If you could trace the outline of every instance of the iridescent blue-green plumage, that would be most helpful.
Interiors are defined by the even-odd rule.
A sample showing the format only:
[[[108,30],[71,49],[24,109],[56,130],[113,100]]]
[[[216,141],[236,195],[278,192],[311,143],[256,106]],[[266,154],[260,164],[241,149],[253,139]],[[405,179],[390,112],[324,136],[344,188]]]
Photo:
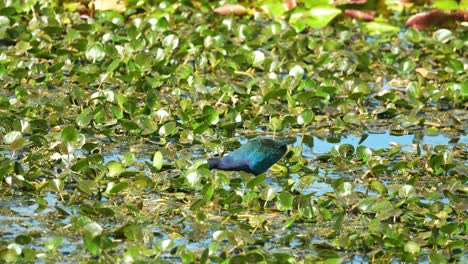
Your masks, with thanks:
[[[212,158],[208,159],[208,163],[211,169],[217,169],[229,171],[243,171],[257,175],[266,171],[283,156],[287,149],[287,144],[266,138],[255,138],[246,143],[223,158]]]

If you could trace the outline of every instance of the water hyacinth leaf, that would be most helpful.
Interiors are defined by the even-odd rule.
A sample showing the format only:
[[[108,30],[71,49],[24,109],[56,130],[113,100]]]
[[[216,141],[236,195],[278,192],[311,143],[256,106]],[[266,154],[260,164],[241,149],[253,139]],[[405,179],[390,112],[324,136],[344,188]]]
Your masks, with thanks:
[[[330,5],[323,5],[321,6],[315,6],[308,9],[304,9],[296,8],[292,14],[290,18],[289,23],[295,28],[296,32],[300,32],[307,26],[308,26],[314,29],[318,29],[323,27],[330,23],[337,15],[341,14],[341,10]]]
[[[118,158],[121,160],[123,166],[126,167],[133,165],[136,161],[136,159],[135,155],[131,152],[125,152],[122,157]]]
[[[444,264],[448,263],[447,259],[442,255],[438,253],[434,252],[430,252],[429,255],[429,263],[434,264]]]
[[[309,196],[303,196],[305,197],[300,197],[300,199],[298,205],[298,211],[301,217],[308,219],[309,219],[313,218],[314,214],[310,198]]]
[[[277,131],[282,129],[282,120],[278,118],[274,117],[272,118],[271,119],[269,124],[270,128],[274,131]]]
[[[165,36],[162,43],[164,47],[169,48],[171,50],[173,50],[177,48],[179,44],[179,39],[176,35],[172,34]]]
[[[274,89],[270,91],[263,97],[263,101],[266,102],[274,98],[279,98],[283,97],[287,94],[287,90],[286,89],[278,88],[279,89]]]
[[[359,209],[364,212],[367,213],[372,212],[373,208],[373,205],[377,202],[377,198],[375,197],[369,197],[362,199],[359,203]]]
[[[402,69],[402,73],[410,73],[416,67],[416,63],[410,59],[405,59],[402,64],[401,71]]]
[[[117,184],[109,183],[106,189],[106,193],[113,195],[117,194],[122,191],[129,188],[129,186],[130,186],[128,182],[122,182]]]
[[[406,91],[410,98],[417,99],[421,98],[422,96],[422,91],[420,86],[415,82],[410,82],[406,88]]]
[[[218,113],[213,107],[209,106],[205,106],[203,109],[203,113],[206,117],[206,121],[210,124],[212,125],[216,125],[219,121],[219,115]]]
[[[257,176],[253,179],[248,182],[247,185],[248,188],[252,189],[256,186],[261,184],[264,183],[265,179],[265,174],[261,174]]]
[[[12,144],[16,141],[20,141],[23,140],[23,136],[21,132],[17,131],[12,131],[4,135],[3,139],[5,144]]]
[[[211,200],[215,191],[215,190],[212,184],[206,184],[201,191],[200,194],[204,196],[205,200]]]
[[[399,196],[402,198],[410,198],[415,196],[416,192],[414,186],[410,185],[404,185],[403,187],[399,189]]]
[[[84,111],[77,117],[76,122],[79,127],[87,127],[92,120],[93,119],[93,115],[90,114],[86,111]]]
[[[304,126],[308,124],[313,121],[314,117],[314,114],[312,110],[308,109],[306,109],[297,117],[297,121],[299,125],[304,125]]]
[[[451,10],[455,10],[460,9],[458,4],[457,1],[453,0],[435,0],[434,2],[434,6],[438,9],[447,11]]]
[[[254,50],[252,56],[252,63],[251,63],[253,67],[260,67],[262,65],[265,60],[265,55],[262,51],[256,50]]]
[[[99,254],[100,250],[100,249],[97,243],[93,238],[87,237],[85,236],[83,239],[84,244],[86,248],[91,254],[91,255],[95,255]]]
[[[444,225],[440,228],[440,231],[449,235],[453,235],[459,233],[461,231],[457,223],[448,223]]]
[[[1,17],[0,15],[0,27],[4,28],[8,27],[10,23],[10,19],[7,17],[2,15]]]
[[[59,236],[52,238],[47,241],[44,246],[47,251],[52,251],[56,249],[61,245],[63,241],[63,237]]]
[[[106,55],[104,47],[101,43],[95,43],[88,47],[88,48],[86,52],[86,58],[92,62],[93,63],[95,63],[97,61],[101,61]]]
[[[339,156],[347,158],[351,157],[354,153],[355,151],[354,147],[350,144],[343,144],[338,146],[338,152]]]
[[[107,163],[106,166],[108,170],[108,171],[107,175],[112,178],[115,177],[119,176],[122,173],[123,169],[123,165],[119,162],[115,161],[111,161]]]
[[[440,43],[444,44],[454,39],[455,37],[451,31],[447,29],[439,29],[433,33],[433,38],[440,42]]]
[[[32,240],[33,239],[29,236],[25,235],[18,235],[17,237],[16,235],[15,242],[21,245],[25,245],[30,243]]]
[[[142,241],[144,236],[143,233],[142,229],[140,226],[133,224],[129,224],[123,228],[123,233],[126,238],[131,241]]]
[[[93,221],[89,221],[88,223],[84,224],[84,226],[82,228],[83,235],[88,238],[94,238],[97,236],[102,234],[103,230],[103,228],[98,223]]]
[[[157,169],[156,170],[160,171],[163,165],[163,156],[161,152],[160,151],[156,151],[153,156],[153,167]]]
[[[359,145],[356,150],[356,158],[363,161],[363,162],[367,162],[372,156],[372,151],[370,148],[360,145]]]
[[[177,72],[179,76],[180,79],[184,80],[188,78],[188,77],[192,75],[193,71],[193,66],[190,64],[183,64],[178,67]]]
[[[294,197],[288,192],[282,192],[278,194],[277,199],[277,206],[278,210],[283,211],[292,209],[293,201]]]
[[[191,172],[185,176],[189,184],[193,187],[194,187],[199,185],[201,180],[201,175],[196,172]]]
[[[98,185],[94,180],[82,180],[77,183],[77,187],[83,192],[88,194],[93,192],[93,191],[97,189]]]
[[[77,141],[78,139],[79,132],[78,131],[75,127],[71,126],[68,126],[63,129],[61,133],[61,141],[66,143],[70,142],[73,143]]]
[[[279,1],[271,0],[266,0],[259,2],[261,3],[260,8],[268,14],[274,19],[279,20],[287,10],[283,2]]]
[[[291,68],[289,72],[289,76],[295,77],[297,79],[301,79],[303,76],[305,72],[304,68],[303,67],[299,65],[295,65],[295,66]]]
[[[376,180],[372,180],[374,181],[371,181],[371,187],[381,195],[386,195],[388,191],[386,187],[382,182]]]
[[[295,262],[295,258],[291,254],[285,253],[273,253],[272,255],[275,259],[275,263],[293,263]]]
[[[368,22],[370,23],[366,23],[366,27],[369,32],[369,34],[374,36],[387,33],[392,34],[398,33],[400,30],[400,28],[396,26],[391,25],[385,22]]]
[[[464,72],[464,66],[462,62],[456,59],[450,59],[448,62],[448,66],[456,73],[460,74]]]
[[[270,201],[273,200],[276,195],[275,189],[270,186],[267,186],[260,194],[260,198],[266,201]]]
[[[162,251],[167,251],[174,247],[174,241],[171,239],[164,239],[166,240],[159,241],[155,246]]]
[[[405,244],[404,249],[404,251],[414,255],[419,253],[420,251],[420,245],[417,243],[413,241],[409,241]]]
[[[159,130],[159,135],[164,137],[173,135],[173,134],[177,133],[179,129],[178,128],[176,122],[172,122],[172,121],[163,125]]]
[[[292,218],[287,221],[286,222],[283,226],[282,228],[283,230],[291,228],[293,226],[297,219],[297,217],[290,217]]]
[[[336,220],[333,226],[333,228],[337,233],[341,231],[344,219],[345,214],[343,213],[339,213],[336,218]]]
[[[50,181],[50,183],[51,189],[55,191],[60,193],[61,192],[62,192],[64,187],[64,183],[59,179],[54,179]]]

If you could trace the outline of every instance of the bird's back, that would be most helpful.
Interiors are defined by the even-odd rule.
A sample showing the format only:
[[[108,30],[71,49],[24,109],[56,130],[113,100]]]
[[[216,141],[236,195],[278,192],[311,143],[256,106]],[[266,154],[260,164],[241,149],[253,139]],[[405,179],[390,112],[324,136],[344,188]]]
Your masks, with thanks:
[[[257,175],[262,173],[267,170],[283,156],[287,149],[286,144],[281,142],[266,138],[258,138],[250,141],[245,144],[240,148],[236,150],[229,155],[237,160],[245,160],[248,164],[251,172]]]

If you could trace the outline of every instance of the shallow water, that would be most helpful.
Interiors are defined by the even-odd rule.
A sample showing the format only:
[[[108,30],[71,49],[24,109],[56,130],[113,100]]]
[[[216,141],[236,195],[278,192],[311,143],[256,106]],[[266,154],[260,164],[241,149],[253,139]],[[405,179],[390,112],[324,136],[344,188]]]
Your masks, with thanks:
[[[75,215],[78,213],[75,205],[62,204],[58,195],[51,193],[46,193],[43,197],[48,202],[44,208],[40,208],[36,201],[32,197],[14,196],[4,197],[0,202],[0,209],[4,212],[9,212],[0,215],[0,219],[2,239],[6,241],[11,241],[19,235],[27,235],[36,229],[42,233],[39,237],[34,237],[32,241],[28,246],[39,251],[44,251],[45,243],[56,236],[63,236],[63,241],[57,250],[66,257],[73,258],[73,252],[83,247],[80,237],[68,237],[63,234],[58,234],[56,230],[52,230],[46,218],[50,214],[57,214],[56,205]],[[396,144],[400,145],[405,152],[415,151],[415,143],[433,145],[450,145],[451,138],[444,134],[433,136],[416,137],[415,135],[407,135],[399,136],[391,135],[387,132],[380,134],[371,134],[360,144],[373,149],[387,149]],[[307,159],[314,160],[317,156],[328,153],[335,145],[350,144],[356,148],[362,137],[352,136],[341,137],[339,143],[330,143],[325,139],[313,138],[313,144],[304,144],[302,155]],[[343,176],[335,173],[327,173],[319,168],[318,174],[314,176],[313,183],[300,190],[305,194],[313,193],[317,197],[329,192],[334,192],[330,182]],[[210,230],[196,241],[191,241],[188,237],[173,238],[174,246],[185,245],[187,249],[193,251],[202,250],[210,245],[214,230]],[[379,195],[361,184],[352,182],[355,192],[361,192],[371,196]],[[285,180],[267,176],[266,183],[279,192],[282,188],[279,181]],[[152,243],[169,238],[168,234],[156,227],[153,231],[161,236],[155,236]],[[114,150],[104,157],[106,162],[113,160],[118,161],[121,151]],[[151,162],[152,157],[144,153],[136,157],[138,163]],[[70,215],[60,220],[58,225],[65,226],[70,224]],[[296,174],[290,174],[291,179],[295,181],[297,189],[301,177]],[[468,137],[462,134],[457,144],[468,144]],[[183,229],[195,232],[195,228],[186,222]],[[367,261],[365,257],[355,256],[352,261],[363,262]],[[297,147],[300,143],[301,136],[298,135],[293,145]],[[282,252],[283,248],[273,248],[271,252]],[[291,247],[300,246],[298,241],[292,241]],[[242,136],[239,140],[244,144],[247,140]],[[320,238],[314,238],[311,242],[320,242]],[[442,203],[449,203],[448,199],[442,198]],[[164,254],[167,260],[171,260],[172,256]],[[84,154],[81,152],[76,152],[76,156]],[[139,170],[136,166],[131,170]],[[429,202],[423,198],[421,202]],[[58,227],[56,222],[53,227]],[[198,154],[203,155],[204,151]],[[146,174],[148,172],[145,166]],[[206,158],[202,156],[198,158]]]

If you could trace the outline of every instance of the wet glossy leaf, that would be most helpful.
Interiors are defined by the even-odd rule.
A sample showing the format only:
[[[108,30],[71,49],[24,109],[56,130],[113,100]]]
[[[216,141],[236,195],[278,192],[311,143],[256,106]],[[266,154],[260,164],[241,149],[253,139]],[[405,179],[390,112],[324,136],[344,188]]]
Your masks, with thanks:
[[[48,251],[56,250],[63,242],[63,237],[58,236],[48,240],[45,244],[45,249]]]
[[[22,140],[22,133],[18,131],[13,131],[6,134],[3,139],[6,145],[7,144],[13,144],[15,141]]]
[[[107,163],[106,166],[108,170],[108,174],[106,174],[110,177],[116,177],[120,175],[123,171],[123,165],[119,162],[115,161],[111,161]]]
[[[130,186],[128,182],[120,182],[122,183],[114,184],[109,184],[107,187],[106,192],[108,192],[110,194],[117,194],[122,191],[126,189]]]
[[[161,169],[163,165],[163,157],[161,152],[160,151],[156,151],[153,156],[153,165],[157,170],[161,170]]]
[[[88,47],[88,48],[86,52],[86,58],[94,63],[97,61],[101,61],[106,55],[104,47],[101,43],[95,43]]]
[[[306,109],[297,117],[297,121],[299,125],[306,125],[313,121],[314,117],[314,114],[312,110],[308,109]]]
[[[20,235],[15,238],[15,242],[21,245],[25,245],[30,243],[32,240],[33,239],[29,236],[24,235]]]
[[[361,145],[356,148],[356,158],[362,160],[363,162],[367,162],[372,156],[372,150],[364,146]]]
[[[381,195],[386,195],[388,191],[384,184],[382,182],[374,180],[375,181],[371,181],[371,185],[373,189],[379,193]]]
[[[262,65],[264,63],[265,59],[265,54],[262,52],[258,50],[257,50],[253,52],[252,59],[252,66],[254,67],[258,67]]]
[[[434,6],[439,9],[442,10],[455,10],[459,9],[459,7],[457,1],[453,0],[435,0],[434,2]]]
[[[429,263],[434,264],[441,264],[448,263],[447,259],[442,255],[438,253],[434,252],[430,252],[432,253],[429,253]]]
[[[101,234],[102,234],[103,229],[98,223],[91,221],[90,221],[83,226],[83,235],[88,238],[93,238]]]
[[[451,40],[455,38],[454,37],[451,31],[447,29],[439,29],[433,33],[433,37],[438,41],[442,43],[446,43]]]
[[[399,196],[402,198],[409,198],[413,197],[416,193],[414,186],[410,185],[405,185],[400,188],[399,191]]]
[[[366,24],[367,29],[371,35],[375,35],[387,33],[394,34],[399,32],[401,30],[397,27],[384,22],[370,22]]]
[[[213,107],[209,106],[205,106],[203,109],[203,113],[206,117],[206,122],[207,122],[212,125],[216,125],[219,121],[219,115],[217,112]]]
[[[286,192],[282,192],[278,194],[277,199],[277,204],[278,210],[279,210],[283,211],[292,209],[293,199],[294,198],[290,193]]]
[[[263,190],[260,195],[261,198],[266,201],[270,201],[273,200],[276,195],[275,189],[269,186]]]
[[[90,193],[97,189],[98,185],[95,181],[89,180],[82,180],[77,183],[78,188],[85,193]]]
[[[405,244],[404,249],[404,251],[413,254],[418,254],[420,251],[420,245],[417,243],[413,241],[409,241]]]
[[[295,9],[293,13],[290,18],[289,22],[296,30],[298,32],[302,31],[306,25],[314,29],[322,28],[332,21],[335,17],[341,13],[341,10],[329,5],[323,5],[321,6],[317,6],[307,9],[308,10],[302,9]]]

